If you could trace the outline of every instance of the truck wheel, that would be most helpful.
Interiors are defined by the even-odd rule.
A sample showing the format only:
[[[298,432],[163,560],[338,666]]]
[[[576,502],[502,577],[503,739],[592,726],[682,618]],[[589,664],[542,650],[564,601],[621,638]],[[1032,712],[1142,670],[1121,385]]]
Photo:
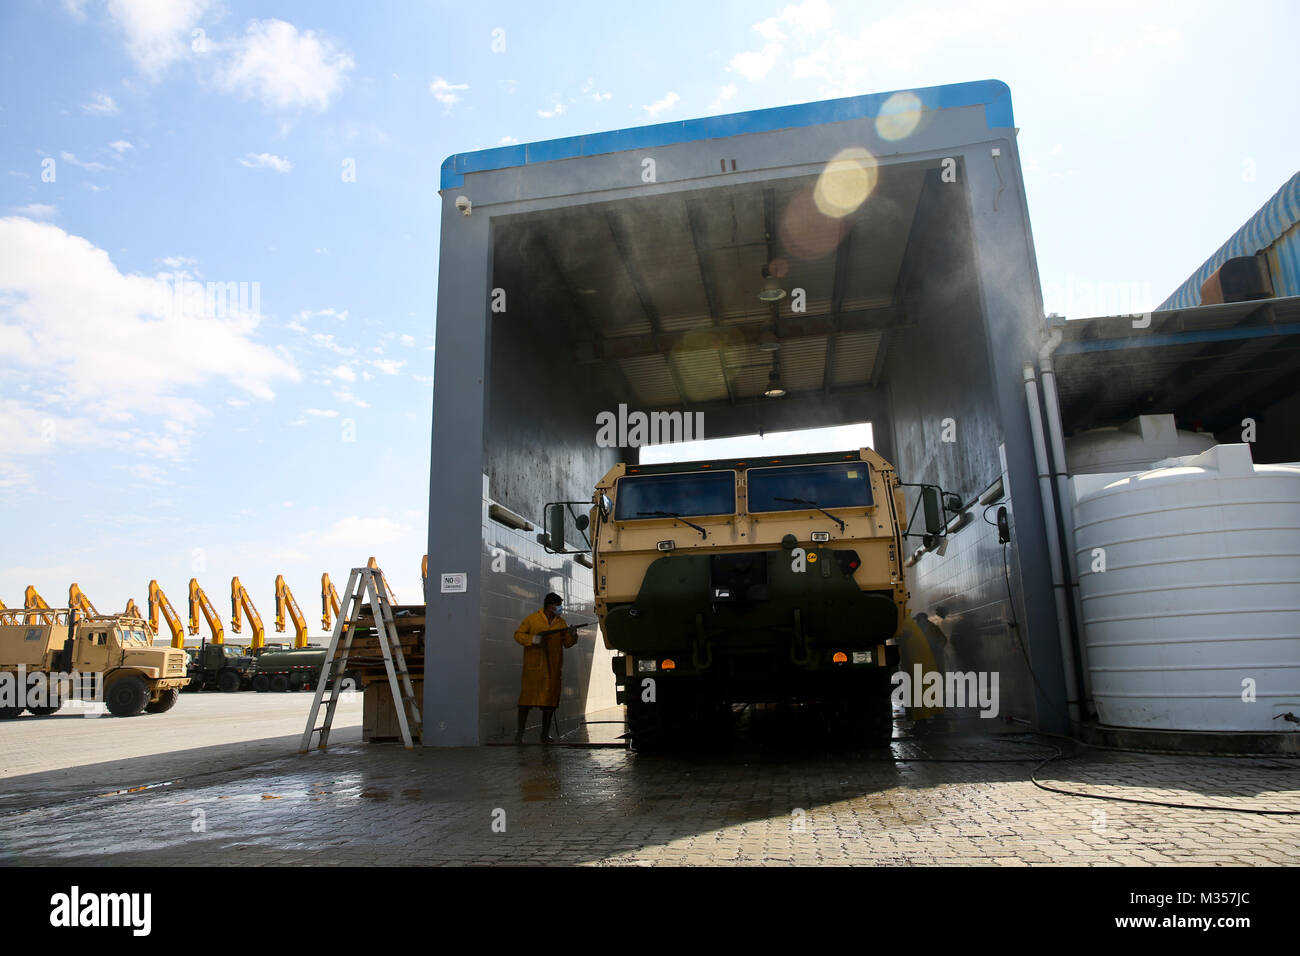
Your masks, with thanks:
[[[52,715],[60,709],[60,706],[48,706],[44,707],[27,707],[28,711],[34,716],[41,717]]]
[[[289,677],[289,689],[293,691],[298,691],[302,689],[305,681],[303,673],[295,673]]]
[[[158,700],[150,703],[146,706],[147,713],[164,713],[173,708],[179,697],[179,689],[171,688],[161,692]]]
[[[892,684],[890,672],[882,668],[872,677],[855,707],[855,732],[859,745],[869,748],[888,748],[893,736]]]
[[[271,682],[269,677],[264,674],[258,674],[252,680],[252,689],[257,692],[265,692],[270,688]]]
[[[142,713],[149,702],[149,690],[144,680],[137,676],[126,676],[115,681],[105,692],[105,704],[110,713],[118,717],[129,717]]]
[[[183,689],[188,692],[197,692],[203,690],[204,684],[203,678],[195,675]]]
[[[282,674],[278,674],[270,679],[270,690],[278,693],[288,690],[289,684],[287,676]]]
[[[20,716],[23,708],[19,707],[0,707],[0,720],[5,720],[14,719]]]
[[[221,692],[230,693],[240,691],[242,682],[239,674],[231,669],[221,672],[218,678],[218,687]]]

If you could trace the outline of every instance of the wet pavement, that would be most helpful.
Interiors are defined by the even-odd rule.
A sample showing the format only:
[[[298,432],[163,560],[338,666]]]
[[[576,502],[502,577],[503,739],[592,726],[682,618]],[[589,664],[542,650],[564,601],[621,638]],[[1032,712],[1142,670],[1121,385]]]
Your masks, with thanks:
[[[0,813],[0,863],[19,864],[261,865],[266,864],[594,864],[598,865],[877,864],[1300,864],[1300,817],[1104,801],[1046,791],[1030,779],[1060,790],[1208,807],[1300,812],[1300,761],[1277,758],[1177,757],[1080,750],[1053,738],[1022,734],[993,738],[914,736],[901,725],[890,751],[813,752],[755,736],[721,749],[649,758],[621,748],[618,724],[594,723],[567,732],[564,744],[405,751],[400,745],[347,743],[303,756],[293,753],[296,741],[283,737],[284,755],[236,768],[193,773],[138,792],[74,795],[63,791],[41,803]],[[1064,748],[1071,756],[1046,763]]]

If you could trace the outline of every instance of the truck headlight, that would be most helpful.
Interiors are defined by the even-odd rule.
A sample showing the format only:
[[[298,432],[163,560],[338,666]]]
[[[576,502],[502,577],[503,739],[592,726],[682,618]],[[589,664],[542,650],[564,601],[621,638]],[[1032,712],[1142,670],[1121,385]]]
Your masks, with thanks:
[[[852,654],[852,664],[869,664],[872,660],[872,653],[869,651],[854,651]]]
[[[657,671],[658,667],[657,661],[653,659],[641,659],[637,661],[637,669],[638,673],[653,673]]]

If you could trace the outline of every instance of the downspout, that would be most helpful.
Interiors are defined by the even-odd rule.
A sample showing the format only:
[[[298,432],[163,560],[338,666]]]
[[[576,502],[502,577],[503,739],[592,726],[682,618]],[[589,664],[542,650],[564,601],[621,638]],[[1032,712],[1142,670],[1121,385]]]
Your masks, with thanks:
[[[1026,363],[1023,368],[1026,397],[1030,421],[1043,515],[1047,540],[1057,620],[1057,627],[1066,693],[1068,714],[1072,729],[1077,729],[1079,722],[1079,703],[1065,586],[1063,580],[1060,543],[1057,530],[1053,490],[1044,436],[1035,371],[1032,363]]]
[[[1060,328],[1053,331],[1039,352],[1039,364],[1051,455],[1051,464],[1057,492],[1057,502],[1064,534],[1066,555],[1066,571],[1076,627],[1074,636],[1082,671],[1083,701],[1082,709],[1085,717],[1091,717],[1094,712],[1090,669],[1088,659],[1080,590],[1073,509],[1073,498],[1069,485],[1068,465],[1063,442],[1063,429],[1056,386],[1052,356],[1061,339]]]

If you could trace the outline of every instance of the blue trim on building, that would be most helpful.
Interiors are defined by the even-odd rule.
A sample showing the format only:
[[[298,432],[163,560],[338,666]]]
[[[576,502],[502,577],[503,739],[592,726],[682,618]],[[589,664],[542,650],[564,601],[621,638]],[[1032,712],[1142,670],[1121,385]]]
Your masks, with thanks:
[[[1288,336],[1300,334],[1300,323],[1240,328],[1212,329],[1163,334],[1117,338],[1085,340],[1063,343],[1054,351],[1057,355],[1158,347],[1246,339]]]
[[[1200,304],[1200,290],[1203,283],[1229,258],[1254,255],[1270,248],[1300,221],[1300,172],[1296,172],[1274,195],[1270,200],[1235,233],[1191,276],[1180,285],[1155,311],[1164,311],[1192,307]],[[1290,271],[1294,267],[1300,267],[1300,235],[1293,233],[1279,246],[1276,267],[1281,267],[1281,273],[1273,276],[1275,296],[1295,295],[1300,288],[1300,273]]]
[[[923,109],[931,111],[983,105],[988,129],[1015,128],[1009,87],[998,79],[972,82],[852,97],[674,122],[456,154],[447,158],[441,166],[441,189],[462,187],[465,174],[565,159],[664,146],[686,142],[877,117],[888,100],[898,92],[910,92],[919,98]]]

